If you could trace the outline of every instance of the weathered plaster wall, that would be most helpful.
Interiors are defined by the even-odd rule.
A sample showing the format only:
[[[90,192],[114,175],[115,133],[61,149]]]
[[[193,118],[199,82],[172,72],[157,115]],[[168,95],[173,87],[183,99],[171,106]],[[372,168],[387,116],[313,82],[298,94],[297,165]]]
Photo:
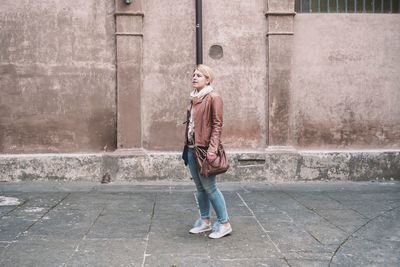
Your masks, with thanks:
[[[184,130],[185,112],[191,85],[192,70],[195,64],[195,9],[194,2],[181,0],[175,1],[165,1],[161,4],[156,0],[149,0],[144,2],[143,39],[143,76],[142,103],[142,132],[143,147],[147,149],[162,150],[177,150],[182,148],[184,141]]]
[[[265,116],[266,64],[264,4],[262,0],[240,1],[241,2],[203,0],[203,43],[204,63],[210,65],[214,70],[216,75],[214,87],[222,95],[224,102],[224,126],[222,140],[229,149],[261,149],[265,147],[266,122]],[[191,83],[192,72],[195,65],[195,1],[164,1],[161,6],[159,1],[149,0],[145,2],[144,30],[143,75],[142,105],[143,141],[143,148],[158,150],[182,150],[184,134],[185,111],[189,101],[189,94],[192,90]],[[210,57],[209,50],[212,45],[220,45],[223,50],[223,58],[215,59]]]
[[[116,139],[116,103],[115,99],[116,85],[115,74],[114,1],[81,0],[73,1],[27,0],[16,1],[2,0],[0,8],[0,153],[28,153],[84,151],[101,151],[106,144],[110,148],[115,147]]]
[[[220,92],[224,101],[224,116],[223,141],[229,149],[262,150],[266,147],[267,126],[266,117],[267,93],[266,76],[267,72],[266,23],[264,4],[263,0],[232,1],[226,0],[220,1],[203,0],[204,45],[204,63],[210,65],[214,69],[216,76],[214,87]],[[210,55],[210,49],[211,45],[220,45],[223,49],[223,57],[219,59],[213,59]]]
[[[380,14],[296,14],[295,19],[295,26],[292,82],[292,110],[293,144],[299,148],[334,149],[365,149],[384,148],[391,149],[400,147],[400,35],[399,27],[400,23],[400,15]]]

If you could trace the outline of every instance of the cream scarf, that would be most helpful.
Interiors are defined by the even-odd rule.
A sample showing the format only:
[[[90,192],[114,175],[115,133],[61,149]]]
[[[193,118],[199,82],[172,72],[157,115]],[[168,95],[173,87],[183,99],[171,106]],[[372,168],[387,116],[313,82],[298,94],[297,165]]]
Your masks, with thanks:
[[[192,100],[195,97],[202,99],[205,96],[212,91],[213,91],[213,87],[209,85],[205,87],[199,92],[198,92],[196,88],[191,92],[190,97]]]
[[[213,87],[209,85],[205,87],[199,92],[195,88],[191,93],[190,95],[191,101],[194,97],[202,99],[203,98],[209,93],[212,91],[213,91]],[[193,111],[193,107],[192,105],[190,116],[188,130],[188,142],[194,145],[194,128]]]

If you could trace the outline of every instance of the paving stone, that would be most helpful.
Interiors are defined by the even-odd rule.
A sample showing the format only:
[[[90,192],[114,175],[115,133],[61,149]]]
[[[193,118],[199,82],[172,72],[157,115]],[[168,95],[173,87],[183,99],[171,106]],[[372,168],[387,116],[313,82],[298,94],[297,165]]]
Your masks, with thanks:
[[[233,230],[232,234],[224,238],[215,240],[211,239],[207,240],[210,256],[214,259],[225,259],[248,258],[259,257],[261,256],[271,258],[277,258],[282,257],[281,253],[276,248],[269,238],[267,233],[264,232],[252,217],[247,217],[235,216],[231,218],[231,222]]]
[[[305,251],[313,251],[317,252],[320,251],[324,251],[324,245],[320,243],[314,238],[306,231],[292,224],[284,224],[282,223],[272,228],[266,228],[271,238],[276,244],[280,249],[285,256],[290,252]]]
[[[163,192],[157,194],[157,199],[154,211],[154,216],[151,223],[151,231],[149,234],[149,238],[147,254],[156,255],[160,254],[177,255],[181,255],[184,253],[198,257],[207,255],[207,250],[206,245],[199,235],[192,235],[188,232],[192,225],[199,215],[193,192],[183,192],[180,194],[172,194]],[[189,241],[190,239],[190,246],[187,245]]]
[[[349,201],[346,204],[347,207],[359,213],[360,215],[370,219],[378,215],[382,212],[386,210],[388,210],[395,207],[399,205],[400,201],[391,201],[381,202],[362,200],[361,200],[357,198],[356,199]],[[368,205],[365,204],[368,203]]]
[[[310,209],[345,209],[346,207],[342,204],[332,199],[326,194],[322,192],[302,192],[298,193],[294,192],[291,192],[287,194],[289,195],[289,196],[297,201],[302,205]]]
[[[198,214],[198,210],[195,197],[193,192],[182,192],[179,194],[174,194],[162,192],[157,194],[155,209],[154,213],[156,218],[159,217],[167,217],[170,215],[177,217],[185,215],[193,215]]]
[[[111,236],[114,238],[146,238],[151,220],[155,194],[140,193],[138,194],[125,194],[113,194],[108,196],[107,202],[97,218],[95,223],[87,234],[87,238],[108,238]]]
[[[8,216],[0,219],[0,241],[12,241],[14,240],[26,230],[33,222],[34,221],[19,218],[17,217]]]
[[[206,256],[202,257],[190,255],[186,255],[183,257],[177,257],[177,255],[171,254],[162,254],[160,255],[151,255],[147,257],[144,266],[153,267],[176,267],[185,266],[202,267],[206,267],[213,266],[210,261]]]
[[[71,240],[51,239],[44,238],[42,239],[37,239],[33,240],[29,239],[20,240],[14,243],[4,250],[1,256],[0,265],[4,267],[8,266],[13,267],[18,266],[22,267],[27,266],[60,266],[65,263],[74,250],[75,242],[71,242]]]
[[[276,267],[280,267],[280,266],[284,267],[288,266],[287,262],[283,259],[271,258],[239,258],[235,259],[219,259],[211,260],[212,267],[213,266],[229,267],[234,266],[256,266],[269,267],[267,266]]]
[[[348,233],[352,233],[365,223],[369,220],[368,219],[356,212],[352,210],[346,210],[324,209],[320,209],[322,210],[317,210],[318,213],[331,222],[335,225],[339,226],[340,228],[345,230]]]
[[[15,208],[15,206],[0,206],[0,217],[4,216],[5,215]]]
[[[146,254],[150,254],[153,256],[163,254],[175,255],[176,256],[190,255],[198,257],[202,256],[207,257],[207,245],[206,240],[209,238],[204,234],[193,235],[189,233],[190,226],[176,222],[175,224],[159,221],[157,222],[153,222],[149,236],[149,240]]]
[[[78,247],[68,261],[66,266],[102,266],[106,267],[113,266],[142,266],[145,245],[145,241],[142,239],[123,239],[119,240],[99,239],[85,239],[80,242]]]
[[[222,191],[222,192],[224,196],[227,207],[229,217],[230,216],[252,216],[251,212],[247,209],[245,205],[239,197],[237,193],[237,192]]]
[[[329,260],[323,260],[307,259],[303,260],[295,259],[289,259],[288,262],[291,265],[289,266],[298,267],[314,267],[329,266]]]
[[[263,212],[267,209],[282,209],[283,207],[286,209],[298,209],[302,210],[305,208],[296,201],[287,196],[284,192],[278,191],[280,192],[252,192],[240,193],[240,194],[249,207],[255,212]]]
[[[0,241],[0,254],[1,256],[3,252],[6,248],[8,246],[12,243],[8,241]],[[1,263],[1,259],[0,261]]]
[[[16,194],[15,198],[16,197],[20,199],[22,205],[16,207],[13,211],[8,213],[7,215],[3,215],[0,220],[0,241],[11,241],[19,236],[31,226],[34,224],[48,212],[51,207],[57,204],[60,200],[66,196],[66,194],[36,194],[38,193],[30,194],[28,193],[23,196]],[[47,219],[48,217],[43,218]]]
[[[316,223],[304,224],[304,229],[308,232],[323,244],[323,245],[328,246],[338,244],[347,238],[348,234],[330,225],[330,224],[325,223],[324,224],[322,220],[321,223]]]
[[[192,235],[187,233],[199,215],[193,183],[178,186],[165,181],[164,184],[142,185],[119,185],[43,183],[0,184],[0,194],[18,198],[28,202],[13,209],[2,209],[3,215],[0,219],[0,266],[101,266],[147,266],[328,266],[332,258],[332,266],[397,266],[399,261],[400,221],[400,183],[383,184],[371,183],[298,183],[276,184],[219,184],[225,197],[233,229],[233,234],[218,240],[209,239],[207,234]],[[212,222],[217,219],[212,211]]]
[[[84,236],[88,231],[98,215],[101,211],[101,206],[96,209],[80,210],[54,210],[45,217],[30,228],[28,232],[28,236],[51,236],[65,239],[66,238],[80,238]]]
[[[269,229],[270,225],[275,225],[281,223],[289,223],[294,224],[294,219],[290,216],[288,212],[278,210],[276,211],[267,211],[262,213],[258,212],[256,214],[257,219],[261,222]]]
[[[400,236],[400,214],[397,209],[392,210],[392,211],[384,213],[370,221],[361,228],[344,243],[340,248],[334,258],[334,263],[339,265],[344,264],[362,264],[366,263],[371,265],[384,266],[396,266],[400,261]]]
[[[148,230],[151,219],[151,213],[144,215],[140,213],[132,212],[127,212],[123,210],[103,210],[100,215],[97,219],[95,224],[91,227],[89,232],[87,234],[88,238],[132,238],[146,238]]]
[[[379,240],[383,241],[387,241],[400,242],[400,215],[399,208],[389,211],[382,213],[378,216],[372,219],[355,233],[353,236],[373,241]]]
[[[152,211],[154,199],[156,194],[155,192],[120,192],[118,193],[103,193],[103,194],[107,200],[105,204],[106,204],[107,209],[115,209],[131,211],[142,212],[147,214]]]
[[[332,248],[326,247],[320,248],[322,247],[311,250],[301,249],[294,250],[296,249],[291,249],[290,251],[286,251],[285,253],[285,257],[290,261],[296,261],[296,260],[312,262],[313,261],[322,261],[329,262],[333,255],[333,251]]]
[[[400,242],[393,242],[387,241],[383,242],[378,240],[377,241],[373,241],[362,239],[353,239],[345,243],[334,257],[332,262],[332,266],[361,266],[365,265],[370,266],[398,266],[400,261],[400,257],[399,253],[400,249]]]

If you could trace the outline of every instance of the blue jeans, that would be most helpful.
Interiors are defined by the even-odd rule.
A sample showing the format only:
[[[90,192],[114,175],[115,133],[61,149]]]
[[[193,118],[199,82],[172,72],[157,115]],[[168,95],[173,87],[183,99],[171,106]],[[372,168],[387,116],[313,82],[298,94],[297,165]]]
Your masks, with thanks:
[[[207,178],[203,177],[199,172],[196,164],[196,160],[194,150],[195,149],[189,148],[188,153],[188,162],[191,174],[195,183],[197,190],[197,197],[200,210],[201,218],[203,219],[211,217],[210,204],[211,203],[216,213],[217,217],[219,223],[225,223],[229,221],[229,218],[227,213],[226,204],[223,196],[221,192],[218,188],[216,184],[216,176],[210,176]]]

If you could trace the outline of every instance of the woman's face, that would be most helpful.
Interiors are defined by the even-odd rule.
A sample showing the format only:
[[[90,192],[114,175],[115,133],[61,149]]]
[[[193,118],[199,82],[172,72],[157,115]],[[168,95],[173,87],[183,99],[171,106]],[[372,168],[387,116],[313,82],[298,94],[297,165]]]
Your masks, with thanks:
[[[198,92],[208,85],[209,81],[209,79],[205,77],[203,73],[196,69],[193,74],[192,83],[193,87],[197,89]]]

